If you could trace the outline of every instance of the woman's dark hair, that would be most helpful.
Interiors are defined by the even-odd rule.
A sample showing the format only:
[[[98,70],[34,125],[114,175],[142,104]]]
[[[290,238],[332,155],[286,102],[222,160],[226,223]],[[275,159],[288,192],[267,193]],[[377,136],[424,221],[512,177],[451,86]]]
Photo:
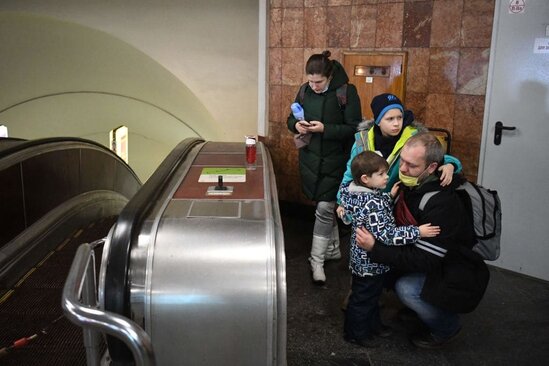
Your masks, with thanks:
[[[369,177],[371,177],[373,173],[377,172],[382,169],[387,170],[389,167],[387,161],[382,157],[375,152],[366,150],[360,153],[352,160],[351,165],[351,174],[352,174],[354,183],[362,186],[361,177],[362,175],[366,175]]]
[[[319,74],[328,78],[332,76],[333,70],[333,61],[329,59],[331,52],[326,50],[319,54],[313,54],[308,60],[306,64],[305,70],[307,75]]]

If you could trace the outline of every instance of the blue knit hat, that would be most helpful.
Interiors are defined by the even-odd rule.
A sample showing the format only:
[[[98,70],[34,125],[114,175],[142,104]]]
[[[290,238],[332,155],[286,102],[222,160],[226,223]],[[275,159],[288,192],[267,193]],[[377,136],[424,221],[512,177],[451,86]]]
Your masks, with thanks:
[[[392,94],[388,93],[384,93],[374,97],[371,103],[371,109],[373,113],[374,119],[375,124],[378,125],[386,112],[392,109],[399,109],[402,113],[404,110],[403,105],[398,97]]]

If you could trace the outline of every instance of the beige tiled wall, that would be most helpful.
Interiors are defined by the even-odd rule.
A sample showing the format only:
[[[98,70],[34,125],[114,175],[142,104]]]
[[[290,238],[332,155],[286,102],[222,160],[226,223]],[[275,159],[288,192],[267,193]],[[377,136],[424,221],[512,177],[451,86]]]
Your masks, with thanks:
[[[468,179],[476,180],[483,118],[494,5],[493,0],[270,0],[269,51],[269,135],[266,140],[272,155],[281,199],[305,202],[300,186],[297,153],[286,125],[289,108],[301,83],[305,82],[304,65],[310,55],[327,49],[332,52],[332,58],[342,61],[343,51],[408,51],[408,61],[405,106],[415,112],[416,118],[428,126],[448,129],[452,135],[452,153],[462,161]]]

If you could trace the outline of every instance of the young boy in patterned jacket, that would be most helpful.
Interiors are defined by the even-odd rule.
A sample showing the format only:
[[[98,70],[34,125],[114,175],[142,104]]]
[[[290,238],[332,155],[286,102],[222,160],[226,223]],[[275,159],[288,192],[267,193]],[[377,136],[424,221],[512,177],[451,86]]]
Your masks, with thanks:
[[[388,328],[381,323],[378,301],[383,289],[383,275],[390,269],[387,265],[375,263],[370,260],[366,251],[359,247],[356,243],[355,230],[360,227],[364,227],[374,235],[380,241],[387,245],[403,245],[415,243],[420,237],[434,237],[440,233],[439,227],[426,224],[419,226],[396,226],[393,214],[393,201],[398,191],[398,183],[393,186],[390,193],[382,192],[388,181],[388,163],[384,158],[372,151],[364,151],[354,158],[351,165],[353,180],[350,184],[340,186],[341,205],[337,211],[339,217],[351,215],[353,228],[351,237],[350,258],[350,263],[349,267],[352,273],[351,293],[345,316],[344,334],[345,340],[366,347],[372,347],[376,345],[372,336],[390,333]]]

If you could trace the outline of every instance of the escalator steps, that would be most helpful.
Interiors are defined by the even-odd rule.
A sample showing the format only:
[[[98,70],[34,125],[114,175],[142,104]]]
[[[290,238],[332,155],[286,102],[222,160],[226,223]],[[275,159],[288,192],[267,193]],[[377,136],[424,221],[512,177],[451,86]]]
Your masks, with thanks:
[[[0,359],[0,365],[24,365],[29,366],[38,365],[42,366],[57,365],[86,365],[86,356],[83,344],[82,329],[74,325],[62,316],[61,301],[62,290],[76,250],[81,243],[94,241],[105,236],[115,221],[114,217],[96,223],[72,235],[67,242],[62,243],[54,253],[34,268],[29,275],[17,284],[12,293],[0,305],[0,349],[12,345],[14,341],[37,334],[37,337],[24,347],[12,349],[8,354]],[[96,258],[100,258],[100,251],[96,251]]]

